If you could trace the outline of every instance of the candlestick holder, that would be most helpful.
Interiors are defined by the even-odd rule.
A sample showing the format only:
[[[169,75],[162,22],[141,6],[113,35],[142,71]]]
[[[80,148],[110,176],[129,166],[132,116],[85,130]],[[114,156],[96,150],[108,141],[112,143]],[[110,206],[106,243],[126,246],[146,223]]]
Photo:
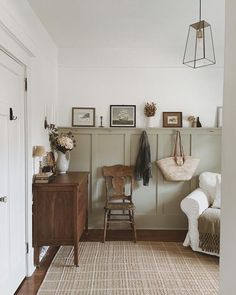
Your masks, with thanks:
[[[44,129],[46,129],[51,130],[55,128],[55,124],[50,123],[50,125],[47,121],[47,117],[45,115],[44,124]]]
[[[100,126],[98,127],[104,127],[103,124],[103,116],[100,116]]]

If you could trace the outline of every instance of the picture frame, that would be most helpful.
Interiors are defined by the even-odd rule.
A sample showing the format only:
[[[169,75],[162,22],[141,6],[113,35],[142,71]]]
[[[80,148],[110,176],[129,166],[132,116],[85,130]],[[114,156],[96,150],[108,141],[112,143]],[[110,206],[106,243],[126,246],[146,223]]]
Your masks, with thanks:
[[[163,127],[175,128],[176,127],[182,127],[182,112],[163,112]]]
[[[110,105],[110,127],[136,127],[136,105]]]
[[[44,157],[43,156],[42,163],[42,172],[44,173],[49,172],[53,172],[51,173],[55,174],[56,162],[54,154],[51,150],[49,153],[48,151]]]
[[[95,125],[95,108],[89,107],[73,107],[72,110],[72,127],[94,127]]]
[[[223,120],[223,108],[222,106],[218,106],[217,109],[217,128],[222,128]]]

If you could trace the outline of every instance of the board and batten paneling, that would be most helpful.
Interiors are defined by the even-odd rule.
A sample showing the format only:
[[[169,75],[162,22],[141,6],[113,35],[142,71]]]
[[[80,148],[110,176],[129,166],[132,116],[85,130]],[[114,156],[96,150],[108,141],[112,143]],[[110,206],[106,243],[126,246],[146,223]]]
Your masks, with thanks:
[[[169,182],[164,179],[160,171],[156,166],[155,161],[162,158],[170,156],[172,153],[176,130],[171,128],[147,128],[147,132],[151,150],[152,170],[152,176],[148,186],[143,186],[142,181],[135,181],[134,188],[133,197],[136,208],[136,222],[137,228],[144,229],[183,229],[187,227],[187,220],[180,208],[180,201],[195,188],[197,187],[199,174],[204,171],[220,172],[221,168],[221,129],[215,128],[180,128],[185,154],[200,158],[200,163],[191,181],[181,182]],[[89,228],[103,228],[103,211],[105,198],[104,196],[105,192],[104,181],[102,174],[102,167],[106,165],[122,164],[134,166],[139,146],[139,141],[141,134],[144,129],[138,128],[70,128],[59,127],[59,132],[65,132],[72,131],[77,143],[75,148],[71,152],[70,171],[86,171],[90,172]]]

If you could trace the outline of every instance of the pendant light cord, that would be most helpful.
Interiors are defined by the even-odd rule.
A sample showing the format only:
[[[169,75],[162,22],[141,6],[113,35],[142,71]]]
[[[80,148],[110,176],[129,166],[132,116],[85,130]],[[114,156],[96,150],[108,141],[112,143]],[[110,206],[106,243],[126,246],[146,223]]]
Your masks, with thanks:
[[[199,7],[199,22],[201,22],[202,6],[201,0],[198,2],[200,2]]]

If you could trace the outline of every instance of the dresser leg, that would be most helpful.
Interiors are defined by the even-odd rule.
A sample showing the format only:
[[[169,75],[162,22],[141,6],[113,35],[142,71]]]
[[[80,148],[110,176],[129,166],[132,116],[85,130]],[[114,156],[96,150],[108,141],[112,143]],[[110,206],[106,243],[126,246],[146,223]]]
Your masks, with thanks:
[[[76,242],[76,244],[74,246],[74,262],[75,266],[79,267],[77,266],[79,266],[78,263],[78,254],[79,256],[78,249],[78,242]]]
[[[34,263],[36,267],[39,267],[40,266],[39,261],[40,247],[34,247]]]
[[[85,234],[88,235],[88,209],[86,209],[86,216],[85,229]]]

